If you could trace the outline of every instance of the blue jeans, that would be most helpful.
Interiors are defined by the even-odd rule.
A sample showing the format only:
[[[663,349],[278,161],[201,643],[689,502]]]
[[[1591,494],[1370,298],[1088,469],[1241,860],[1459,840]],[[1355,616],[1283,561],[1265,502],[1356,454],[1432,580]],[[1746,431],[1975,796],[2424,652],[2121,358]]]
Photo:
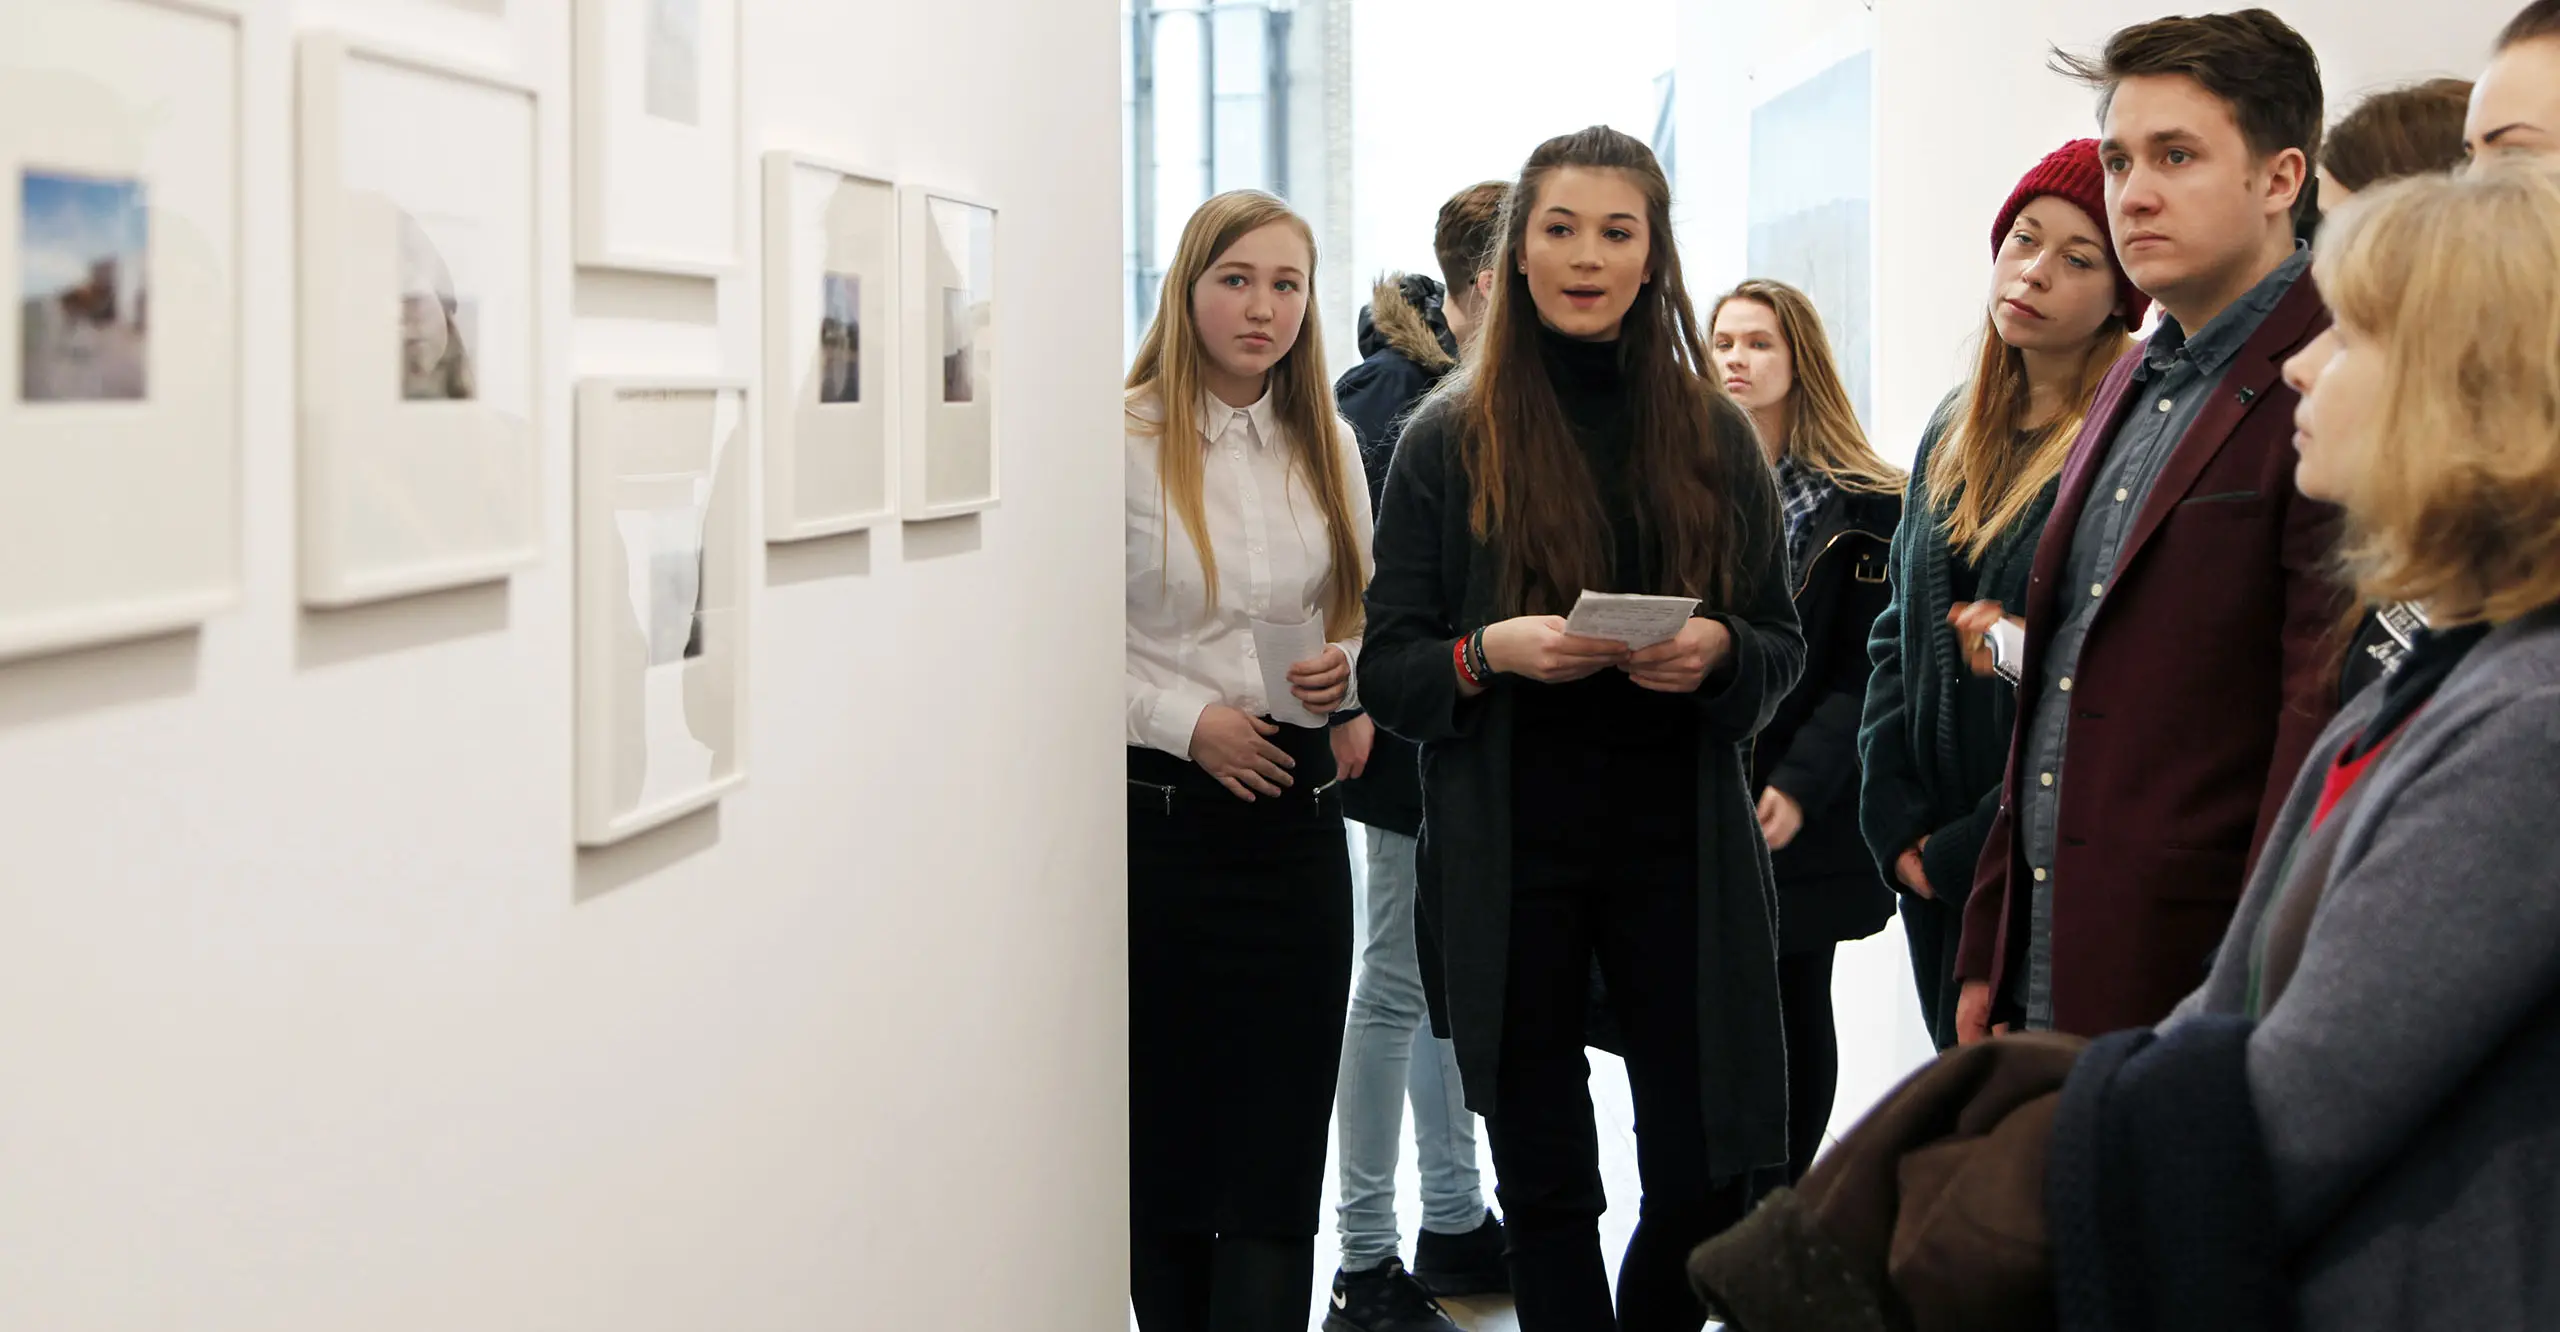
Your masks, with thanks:
[[[1442,1234],[1465,1235],[1481,1225],[1486,1211],[1479,1177],[1474,1116],[1466,1109],[1452,1043],[1431,1036],[1415,941],[1416,839],[1367,827],[1366,894],[1367,940],[1349,1012],[1338,1081],[1337,1115],[1341,1177],[1339,1216],[1343,1270],[1372,1271],[1400,1252],[1395,1189],[1404,1106],[1409,1095],[1413,1113],[1426,1230]]]

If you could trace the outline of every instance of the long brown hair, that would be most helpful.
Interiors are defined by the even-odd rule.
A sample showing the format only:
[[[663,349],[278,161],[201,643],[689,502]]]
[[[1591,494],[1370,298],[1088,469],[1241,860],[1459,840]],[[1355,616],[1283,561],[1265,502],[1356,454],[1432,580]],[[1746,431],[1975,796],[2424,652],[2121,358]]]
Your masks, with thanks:
[[[1779,452],[1843,490],[1871,494],[1899,494],[1908,476],[1877,455],[1858,420],[1838,370],[1835,355],[1816,306],[1804,292],[1784,282],[1751,278],[1717,300],[1707,320],[1711,332],[1725,305],[1740,299],[1767,307],[1776,317],[1790,356],[1793,403],[1788,436]]]
[[[1730,601],[1745,559],[1743,497],[1771,486],[1744,417],[1710,375],[1698,318],[1686,290],[1671,228],[1669,184],[1654,155],[1642,142],[1605,126],[1549,140],[1532,153],[1505,201],[1499,246],[1490,263],[1497,277],[1476,351],[1436,396],[1453,400],[1460,418],[1460,452],[1472,490],[1471,529],[1497,551],[1500,603],[1514,613],[1562,613],[1583,589],[1607,586],[1610,570],[1606,520],[1598,489],[1542,360],[1542,326],[1523,267],[1524,242],[1545,182],[1560,169],[1577,168],[1620,171],[1645,196],[1650,275],[1624,318],[1616,346],[1632,407],[1634,484],[1638,543],[1655,559],[1664,590],[1715,601]]]
[[[1314,287],[1316,247],[1310,227],[1282,201],[1262,191],[1222,193],[1203,204],[1191,217],[1161,289],[1158,310],[1126,379],[1125,409],[1129,432],[1157,437],[1160,496],[1179,515],[1202,564],[1208,606],[1217,603],[1219,577],[1205,514],[1205,452],[1199,434],[1205,356],[1191,299],[1194,287],[1223,254],[1247,234],[1272,224],[1287,224],[1305,241],[1310,256],[1306,287]],[[1367,577],[1355,528],[1340,425],[1324,375],[1325,357],[1317,309],[1310,300],[1295,345],[1270,371],[1270,390],[1294,468],[1302,476],[1326,523],[1330,559],[1320,603],[1329,637],[1342,640],[1358,632]]]
[[[1929,460],[1924,481],[1931,505],[1945,510],[1942,525],[1949,542],[1969,562],[1978,562],[2062,471],[2098,387],[2110,367],[2133,343],[2121,314],[2110,314],[2094,337],[2058,416],[2021,434],[2032,398],[2023,354],[2002,340],[1986,312],[1974,374]]]

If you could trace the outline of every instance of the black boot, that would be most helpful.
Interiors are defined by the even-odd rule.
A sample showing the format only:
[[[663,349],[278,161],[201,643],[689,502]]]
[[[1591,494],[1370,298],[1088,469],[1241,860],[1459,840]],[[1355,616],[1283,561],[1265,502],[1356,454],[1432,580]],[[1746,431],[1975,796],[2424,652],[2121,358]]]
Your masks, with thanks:
[[[1506,1240],[1503,1224],[1488,1210],[1480,1227],[1463,1235],[1444,1235],[1425,1229],[1417,1241],[1414,1278],[1436,1295],[1447,1298],[1510,1293],[1512,1284],[1505,1258]]]
[[[1461,1332],[1457,1325],[1404,1267],[1399,1258],[1390,1257],[1382,1266],[1359,1274],[1338,1271],[1332,1285],[1331,1308],[1322,1326],[1323,1332]]]

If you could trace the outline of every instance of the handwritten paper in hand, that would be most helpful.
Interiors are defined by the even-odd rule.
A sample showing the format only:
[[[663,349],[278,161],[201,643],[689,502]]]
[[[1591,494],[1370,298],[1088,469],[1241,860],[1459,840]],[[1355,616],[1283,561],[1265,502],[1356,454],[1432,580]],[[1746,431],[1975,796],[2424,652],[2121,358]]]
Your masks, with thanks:
[[[1698,599],[1651,595],[1598,593],[1583,591],[1566,623],[1566,632],[1577,636],[1623,643],[1631,650],[1640,650],[1676,637],[1700,603]]]
[[[1326,647],[1323,619],[1319,616],[1292,626],[1258,620],[1251,623],[1255,650],[1260,665],[1271,719],[1283,724],[1309,728],[1323,728],[1328,720],[1308,710],[1293,693],[1287,674],[1294,665],[1320,655]]]

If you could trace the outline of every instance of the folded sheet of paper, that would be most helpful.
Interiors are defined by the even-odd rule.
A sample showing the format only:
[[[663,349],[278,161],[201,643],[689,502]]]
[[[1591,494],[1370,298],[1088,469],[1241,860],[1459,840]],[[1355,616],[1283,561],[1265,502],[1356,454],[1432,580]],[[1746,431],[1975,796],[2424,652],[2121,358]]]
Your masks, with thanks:
[[[1290,626],[1259,620],[1252,621],[1254,645],[1265,687],[1270,717],[1280,723],[1308,728],[1320,728],[1327,725],[1327,719],[1312,712],[1299,702],[1287,677],[1292,666],[1320,655],[1327,645],[1321,616]]]
[[[1583,637],[1624,643],[1631,650],[1640,650],[1676,637],[1699,605],[1699,599],[1649,595],[1600,593],[1584,590],[1567,619],[1566,632]]]

